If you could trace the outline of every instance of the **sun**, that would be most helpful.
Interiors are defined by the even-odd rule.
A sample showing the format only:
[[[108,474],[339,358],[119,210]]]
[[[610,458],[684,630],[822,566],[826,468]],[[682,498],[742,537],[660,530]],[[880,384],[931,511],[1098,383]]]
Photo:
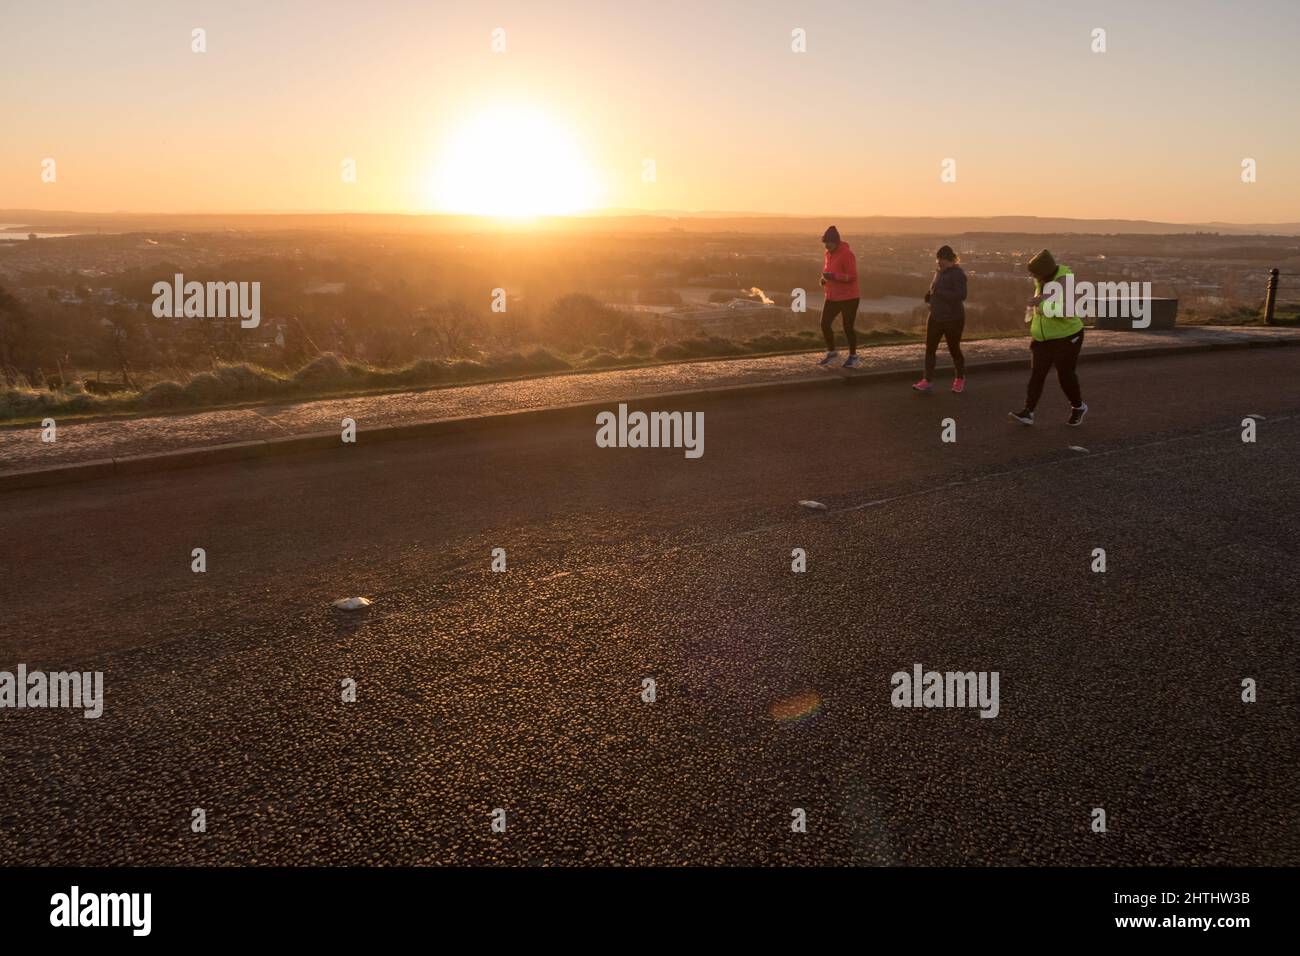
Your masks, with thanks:
[[[545,215],[568,215],[593,208],[600,193],[595,174],[572,133],[539,109],[521,106],[502,106],[485,110],[451,131],[444,140],[436,168],[429,183],[430,201],[443,212],[521,218]]]

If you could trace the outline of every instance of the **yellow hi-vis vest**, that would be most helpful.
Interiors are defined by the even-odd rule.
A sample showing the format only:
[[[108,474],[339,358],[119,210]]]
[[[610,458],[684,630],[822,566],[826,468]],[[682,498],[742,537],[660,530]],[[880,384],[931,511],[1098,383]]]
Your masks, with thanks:
[[[1038,342],[1073,337],[1084,328],[1084,324],[1080,318],[1066,314],[1073,309],[1073,303],[1067,303],[1063,293],[1059,301],[1045,301],[1034,307],[1031,325],[1031,337]],[[1072,274],[1072,270],[1066,266],[1059,266],[1051,281],[1061,281],[1065,275]],[[1035,295],[1042,295],[1043,283],[1035,277]]]

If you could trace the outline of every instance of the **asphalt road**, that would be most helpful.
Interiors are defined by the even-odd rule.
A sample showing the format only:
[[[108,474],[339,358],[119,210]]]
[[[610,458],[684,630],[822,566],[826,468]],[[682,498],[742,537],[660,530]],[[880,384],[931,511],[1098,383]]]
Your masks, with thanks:
[[[1065,428],[1065,403],[1051,381],[1033,430],[1009,422],[1025,377],[1009,371],[972,379],[968,393],[919,396],[896,384],[801,392],[708,405],[703,458],[668,449],[597,449],[593,421],[371,447],[329,453],[0,496],[0,669],[103,670],[107,699],[98,721],[67,710],[0,710],[0,864],[199,863],[1300,864],[1300,702],[1295,691],[1300,475],[1300,351],[1268,349],[1085,365],[1086,425]],[[914,666],[1000,673],[1000,712],[891,707],[891,675]],[[347,615],[329,602],[356,593],[374,599],[371,610]],[[1241,419],[1260,414],[1256,443],[1241,442]],[[957,420],[957,442],[940,442],[941,418]],[[192,548],[207,549],[207,573],[190,571]],[[791,549],[807,550],[807,573],[791,573]],[[507,549],[508,572],[490,572],[494,547]],[[1258,703],[1240,701],[1244,677],[1258,682]],[[342,679],[357,681],[357,703],[340,701]],[[206,810],[207,832],[191,832],[192,809]],[[807,833],[791,832],[792,809],[806,811]],[[1106,810],[1107,833],[1089,829],[1096,807]],[[1107,550],[1107,572],[1089,570],[1097,547]],[[506,832],[491,832],[493,808],[506,810]],[[656,681],[656,702],[641,701],[642,679]],[[824,513],[798,507],[806,497],[829,505]]]

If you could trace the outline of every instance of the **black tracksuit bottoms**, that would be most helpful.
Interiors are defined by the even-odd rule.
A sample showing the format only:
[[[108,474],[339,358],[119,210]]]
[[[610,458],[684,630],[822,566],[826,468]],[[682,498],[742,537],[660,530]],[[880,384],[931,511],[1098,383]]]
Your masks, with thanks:
[[[1075,409],[1083,404],[1076,366],[1083,342],[1084,334],[1081,329],[1075,336],[1045,341],[1034,340],[1031,345],[1032,367],[1026,400],[1026,409],[1033,411],[1041,396],[1045,382],[1051,368],[1055,366],[1060,386]]]

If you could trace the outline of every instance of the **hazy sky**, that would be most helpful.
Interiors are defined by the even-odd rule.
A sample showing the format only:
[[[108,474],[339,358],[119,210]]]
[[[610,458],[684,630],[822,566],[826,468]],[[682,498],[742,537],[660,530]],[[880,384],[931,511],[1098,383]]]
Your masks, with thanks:
[[[1294,98],[1300,87],[1300,2],[1002,1],[940,3],[813,0],[611,0],[607,2],[399,2],[395,0],[149,0],[0,2],[4,93],[0,100],[0,208],[160,211],[346,210],[428,211],[459,188],[455,176],[479,176],[470,193],[508,176],[517,191],[569,155],[598,206],[838,215],[1027,215],[1267,222],[1300,220],[1300,130]],[[541,145],[503,133],[488,157],[481,139],[465,147],[462,127],[477,117],[523,112],[552,132]],[[1242,159],[1256,159],[1258,182],[1241,182]],[[194,27],[206,29],[207,53],[190,51]],[[1106,29],[1107,53],[1090,50],[1095,27]],[[793,29],[806,30],[807,53],[791,52]],[[941,162],[955,159],[957,182],[940,182]],[[341,181],[343,159],[356,160],[356,183]],[[45,158],[56,160],[56,182],[40,181]],[[490,49],[496,27],[505,28],[505,53]],[[645,159],[654,159],[655,182],[642,181]]]

